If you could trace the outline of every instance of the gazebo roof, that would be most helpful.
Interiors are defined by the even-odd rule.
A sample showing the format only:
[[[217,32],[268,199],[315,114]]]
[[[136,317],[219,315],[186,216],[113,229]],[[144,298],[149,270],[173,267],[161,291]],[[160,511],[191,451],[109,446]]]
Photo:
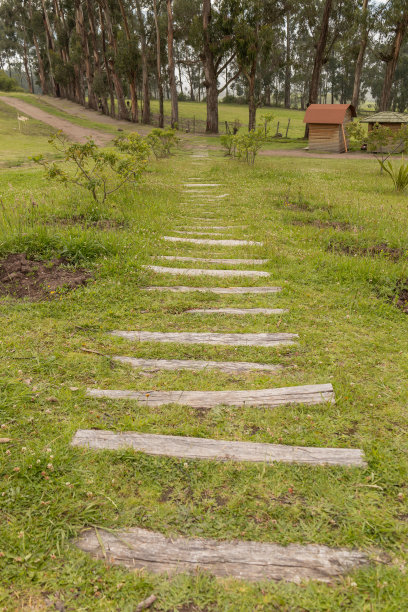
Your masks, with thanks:
[[[350,109],[353,117],[357,116],[354,107],[350,104],[312,104],[307,108],[303,122],[304,121],[305,123],[320,124],[343,124],[347,110]]]
[[[371,116],[366,117],[360,121],[363,123],[408,123],[408,114],[399,113],[395,112],[387,111],[383,111],[385,112],[380,112],[375,114]]]

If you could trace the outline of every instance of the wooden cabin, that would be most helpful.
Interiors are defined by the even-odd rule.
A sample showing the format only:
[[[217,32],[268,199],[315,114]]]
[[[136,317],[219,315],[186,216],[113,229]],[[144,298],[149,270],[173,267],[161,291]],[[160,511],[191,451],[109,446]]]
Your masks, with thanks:
[[[368,132],[371,132],[375,127],[377,125],[388,128],[391,132],[395,133],[399,131],[404,125],[408,124],[408,114],[399,113],[397,112],[386,111],[382,112],[376,113],[361,120],[361,123],[368,123]],[[390,151],[399,152],[403,150],[405,146],[403,143],[398,147],[394,141],[391,141],[389,145],[381,147],[382,151]]]
[[[318,151],[326,151],[338,153],[347,152],[349,147],[346,129],[346,125],[356,116],[356,112],[354,108],[351,104],[312,104],[307,108],[303,122],[309,125],[309,150]]]

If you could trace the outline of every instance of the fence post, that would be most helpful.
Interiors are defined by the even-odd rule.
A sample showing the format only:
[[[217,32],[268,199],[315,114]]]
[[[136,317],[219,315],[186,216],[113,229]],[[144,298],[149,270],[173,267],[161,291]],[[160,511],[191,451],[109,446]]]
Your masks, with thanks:
[[[288,123],[287,125],[285,138],[289,137],[288,136],[288,134],[290,123],[290,118],[288,119]]]
[[[279,132],[279,127],[280,123],[278,120],[277,125],[276,132],[276,136],[277,136]]]
[[[195,114],[193,117],[193,133],[195,133],[195,122],[196,124],[195,118]]]

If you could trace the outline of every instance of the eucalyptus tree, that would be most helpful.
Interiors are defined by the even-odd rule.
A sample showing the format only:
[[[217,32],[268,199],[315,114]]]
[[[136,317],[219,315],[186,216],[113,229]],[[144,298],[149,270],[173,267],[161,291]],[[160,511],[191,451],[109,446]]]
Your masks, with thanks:
[[[399,57],[402,46],[407,34],[408,26],[408,5],[407,0],[390,0],[387,5],[385,10],[382,14],[382,48],[380,52],[380,59],[385,63],[385,70],[382,91],[379,103],[379,107],[380,111],[388,110],[390,105],[392,87]]]

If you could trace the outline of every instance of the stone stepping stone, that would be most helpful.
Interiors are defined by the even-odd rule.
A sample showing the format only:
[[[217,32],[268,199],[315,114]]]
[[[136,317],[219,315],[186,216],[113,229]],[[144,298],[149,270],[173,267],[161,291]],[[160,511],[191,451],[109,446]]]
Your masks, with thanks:
[[[127,364],[135,368],[140,368],[147,371],[168,370],[188,370],[199,371],[215,369],[225,372],[233,373],[259,371],[277,371],[282,369],[282,366],[276,365],[255,363],[253,362],[226,362],[195,360],[184,360],[174,359],[170,360],[160,359],[147,359],[135,358],[124,356],[114,356],[111,358],[115,361]]]
[[[190,225],[191,229],[195,229],[199,231],[206,230],[211,230],[209,231],[216,230],[222,230],[237,229],[241,229],[244,227],[242,226],[191,226]]]
[[[236,407],[268,407],[272,408],[289,404],[299,404],[314,405],[329,402],[334,403],[334,392],[331,384],[322,384],[318,385],[311,385],[255,390],[221,391],[142,391],[99,389],[86,389],[86,396],[94,398],[103,398],[115,400],[133,400],[151,407],[157,407],[169,404],[179,404],[189,406],[193,408],[208,409],[222,405]]]
[[[262,246],[264,244],[261,242],[244,240],[228,239],[224,240],[210,239],[198,239],[173,236],[163,236],[163,240],[171,242],[188,242],[194,244],[204,244],[218,246],[248,246],[258,245]]]
[[[227,194],[215,195],[211,195],[211,199],[222,199],[226,197],[229,197],[230,194],[226,193]],[[193,196],[193,192],[188,192],[192,194],[192,197],[197,198],[195,197],[200,197],[202,196],[194,195]],[[206,200],[209,201],[211,200]]]
[[[174,343],[185,344],[199,344],[218,345],[241,346],[262,346],[271,347],[283,345],[290,345],[294,344],[294,339],[298,339],[298,334],[290,333],[222,333],[200,332],[153,332],[134,330],[130,331],[120,330],[114,330],[109,334],[119,337],[135,341]]]
[[[261,294],[276,293],[282,291],[281,287],[227,287],[202,287],[180,286],[148,286],[141,288],[141,290],[152,291],[161,291],[181,293],[194,292],[202,292],[204,293],[209,292],[219,294]]]
[[[286,309],[274,308],[247,308],[243,309],[237,308],[225,308],[203,309],[198,308],[194,309],[189,309],[184,312],[193,314],[197,313],[204,314],[218,314],[241,315],[254,315],[258,314],[269,315],[274,315],[287,313],[289,311]]]
[[[129,448],[151,455],[191,459],[271,463],[275,462],[294,463],[313,465],[327,465],[354,466],[365,467],[363,450],[346,448],[328,448],[293,446],[266,443],[231,441],[169,435],[148,434],[129,431],[121,433],[99,430],[78,430],[70,444],[75,447],[82,447],[99,450],[117,450]]]
[[[263,277],[270,277],[269,273],[264,271],[240,270],[226,270],[206,269],[192,268],[194,269],[184,268],[172,268],[163,266],[147,265],[143,265],[142,267],[153,272],[161,274],[196,276],[234,277],[250,277],[254,278]]]
[[[177,537],[166,537],[160,533],[134,527],[116,531],[93,528],[85,530],[75,542],[75,546],[92,557],[111,564],[124,566],[132,570],[141,569],[161,574],[190,573],[195,575],[198,568],[218,577],[233,577],[237,579],[251,581],[281,580],[298,583],[308,580],[328,582],[345,573],[369,564],[369,560],[366,554],[357,550],[342,548],[332,548],[322,545],[304,545],[292,544],[284,546],[273,543],[250,541],[229,541],[212,539]]]
[[[234,259],[212,258],[200,258],[180,256],[165,256],[157,256],[158,258],[167,260],[171,261],[174,260],[194,262],[207,263],[216,263],[230,265],[260,265],[268,263],[268,259]]]

